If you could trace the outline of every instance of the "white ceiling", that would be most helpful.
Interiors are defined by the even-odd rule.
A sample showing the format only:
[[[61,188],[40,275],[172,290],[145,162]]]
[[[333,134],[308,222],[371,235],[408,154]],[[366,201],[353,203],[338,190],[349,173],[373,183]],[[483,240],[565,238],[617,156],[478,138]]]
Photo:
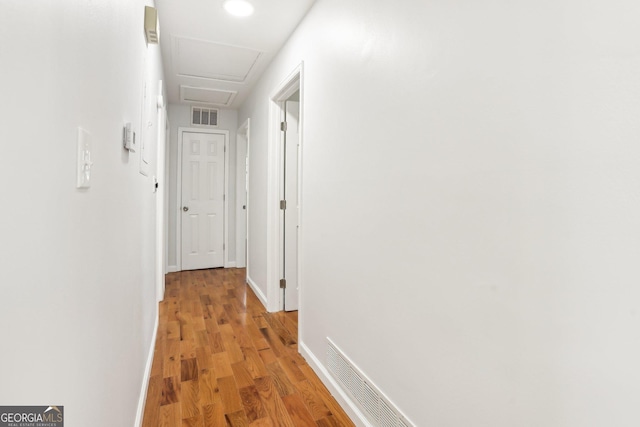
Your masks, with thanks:
[[[165,81],[170,103],[198,104],[230,108],[239,108],[252,86],[304,16],[315,0],[251,0],[256,12],[248,18],[238,18],[227,15],[222,6],[223,0],[156,0],[160,29],[160,44],[164,63]]]

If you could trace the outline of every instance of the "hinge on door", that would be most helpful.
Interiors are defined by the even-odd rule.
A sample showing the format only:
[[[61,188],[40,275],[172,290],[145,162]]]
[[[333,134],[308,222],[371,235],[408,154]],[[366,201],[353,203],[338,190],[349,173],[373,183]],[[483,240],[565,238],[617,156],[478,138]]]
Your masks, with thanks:
[[[280,209],[282,210],[286,210],[286,200],[281,200],[280,203]]]
[[[226,196],[227,195],[223,194],[223,201],[226,201]]]
[[[280,288],[282,289],[286,288],[286,279],[281,279],[280,282]]]
[[[287,130],[287,123],[288,122],[284,121],[282,122],[281,123],[281,131],[286,132]]]
[[[226,250],[226,245],[227,244],[223,243],[223,250]]]

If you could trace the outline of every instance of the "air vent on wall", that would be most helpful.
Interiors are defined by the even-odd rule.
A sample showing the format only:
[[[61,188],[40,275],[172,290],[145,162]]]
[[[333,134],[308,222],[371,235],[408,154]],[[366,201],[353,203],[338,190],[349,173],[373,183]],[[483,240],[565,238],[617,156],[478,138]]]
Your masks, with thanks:
[[[191,125],[218,126],[218,110],[200,107],[192,107],[192,112],[191,116],[192,118]]]
[[[328,339],[327,360],[327,366],[328,370],[338,382],[342,389],[349,394],[350,398],[376,427],[415,427],[383,394],[348,358],[335,344]]]

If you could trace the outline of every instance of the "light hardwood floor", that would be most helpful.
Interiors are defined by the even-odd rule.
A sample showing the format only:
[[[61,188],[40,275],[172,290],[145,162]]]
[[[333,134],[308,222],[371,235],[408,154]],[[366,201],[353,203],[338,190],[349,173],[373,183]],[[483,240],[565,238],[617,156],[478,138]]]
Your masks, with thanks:
[[[165,298],[160,304],[160,315],[158,332],[142,427],[233,426],[252,426],[258,427],[354,426],[350,420],[302,357],[297,351],[297,313],[268,313],[249,287],[245,283],[245,269],[210,269],[167,274]]]

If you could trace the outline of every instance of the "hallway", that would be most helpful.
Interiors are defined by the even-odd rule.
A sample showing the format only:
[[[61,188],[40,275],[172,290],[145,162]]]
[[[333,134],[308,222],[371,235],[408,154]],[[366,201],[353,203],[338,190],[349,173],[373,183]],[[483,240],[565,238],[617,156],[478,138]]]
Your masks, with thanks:
[[[267,313],[258,299],[246,284],[244,269],[213,269],[171,273],[166,276],[166,298],[161,302],[158,332],[142,427],[178,426],[352,426],[353,424],[297,351],[297,312],[285,313]]]

